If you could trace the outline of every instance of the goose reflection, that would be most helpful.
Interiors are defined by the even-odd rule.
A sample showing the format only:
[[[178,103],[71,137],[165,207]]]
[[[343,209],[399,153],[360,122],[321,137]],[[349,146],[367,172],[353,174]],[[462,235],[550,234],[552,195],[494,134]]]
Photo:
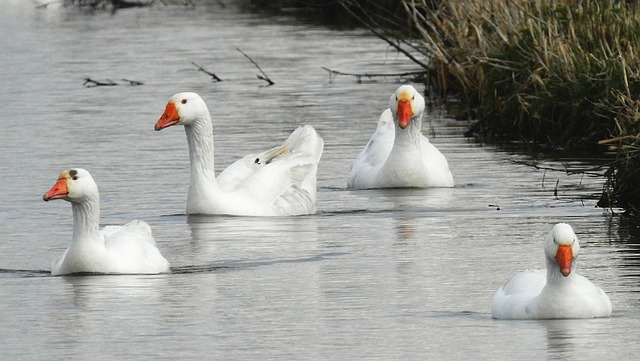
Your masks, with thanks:
[[[161,293],[158,291],[166,285],[168,275],[151,276],[129,275],[79,275],[77,276],[65,276],[63,280],[71,286],[71,291],[73,306],[85,309],[100,308],[101,303],[108,303],[115,304],[119,303],[128,304],[135,303],[137,300],[143,303],[160,303]]]
[[[54,343],[66,345],[68,354],[73,354],[73,345],[79,346],[79,339],[85,344],[104,345],[105,333],[110,334],[115,330],[125,329],[129,332],[150,332],[149,325],[159,325],[164,323],[162,312],[158,312],[162,307],[170,274],[148,276],[132,275],[82,275],[64,276],[59,278],[59,283],[60,292],[50,296],[50,302],[58,305],[56,311],[47,313],[49,319],[48,323],[56,325],[55,332],[50,335]]]
[[[557,359],[583,359],[585,355],[583,350],[581,344],[586,343],[595,345],[601,342],[607,342],[604,335],[608,334],[607,327],[603,327],[603,323],[609,323],[611,319],[564,319],[537,321],[545,328],[547,340],[547,349],[552,358]]]
[[[397,211],[414,211],[418,212],[429,211],[439,212],[446,208],[451,204],[454,188],[402,188],[398,189],[382,189],[377,192],[381,199],[393,205],[392,210]],[[374,192],[374,196],[372,202],[378,198]]]
[[[316,216],[290,217],[246,217],[190,215],[188,221],[191,233],[191,240],[194,262],[205,263],[220,262],[232,267],[235,263],[254,262],[262,262],[266,260],[306,257],[318,254],[318,228]]]

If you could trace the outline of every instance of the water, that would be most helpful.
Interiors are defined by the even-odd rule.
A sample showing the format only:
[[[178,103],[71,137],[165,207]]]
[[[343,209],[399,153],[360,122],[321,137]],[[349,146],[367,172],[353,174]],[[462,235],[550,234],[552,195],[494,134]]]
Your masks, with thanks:
[[[639,228],[595,206],[602,179],[556,171],[538,171],[511,161],[530,161],[528,156],[461,137],[467,124],[447,119],[439,108],[429,109],[429,135],[450,161],[456,184],[454,189],[350,191],[345,188],[349,165],[373,131],[380,112],[399,83],[393,78],[358,84],[353,78],[337,77],[331,82],[321,66],[348,72],[402,72],[416,69],[365,31],[339,31],[295,22],[291,19],[239,13],[233,6],[189,9],[174,7],[85,14],[58,8],[35,10],[30,2],[5,2],[0,17],[0,91],[1,97],[0,168],[3,178],[0,194],[0,352],[5,359],[170,359],[385,359],[632,359],[640,352],[636,334],[640,326]],[[184,214],[188,174],[188,155],[184,132],[177,127],[154,133],[153,127],[170,95],[184,89],[199,92],[210,106],[214,121],[218,170],[241,156],[280,143],[298,124],[311,123],[327,142],[318,175],[318,215],[292,218],[188,217]],[[65,201],[44,203],[40,196],[52,186],[61,170],[74,166],[89,169],[101,188],[102,224],[120,224],[139,217],[152,225],[159,247],[174,269],[170,275],[49,277],[50,263],[62,253],[71,238],[71,210]],[[583,242],[578,271],[602,287],[610,296],[614,309],[612,318],[593,320],[526,321],[495,321],[489,315],[492,294],[516,271],[543,266],[542,240],[555,222],[569,222]],[[256,77],[257,69],[235,50],[237,46],[252,57],[277,84],[269,88]],[[591,166],[583,160],[541,158],[542,164],[554,168]],[[119,86],[83,88],[84,77],[120,82]],[[192,60],[225,79],[215,84],[191,64]],[[144,82],[142,86],[124,85],[122,78]]]

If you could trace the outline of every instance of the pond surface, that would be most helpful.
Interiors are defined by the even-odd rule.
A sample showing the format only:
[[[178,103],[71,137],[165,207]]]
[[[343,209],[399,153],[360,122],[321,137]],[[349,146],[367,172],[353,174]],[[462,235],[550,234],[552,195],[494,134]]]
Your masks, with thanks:
[[[32,2],[5,2],[0,17],[0,93],[4,103],[0,110],[0,270],[0,353],[5,359],[138,360],[375,359],[386,360],[465,359],[634,359],[640,351],[637,334],[640,329],[640,243],[637,226],[594,206],[603,181],[599,178],[525,166],[531,157],[461,137],[468,124],[446,118],[442,109],[429,108],[424,131],[449,160],[456,184],[454,189],[347,191],[346,179],[350,164],[372,134],[378,117],[400,81],[394,77],[358,83],[351,77],[330,78],[322,66],[346,72],[395,73],[417,69],[364,31],[332,30],[282,17],[265,17],[240,12],[233,6],[165,7],[85,14],[62,8],[34,9]],[[208,104],[214,119],[217,166],[220,170],[242,155],[279,144],[299,124],[312,124],[325,139],[325,150],[318,173],[318,215],[291,218],[191,217],[184,215],[189,167],[185,133],[177,127],[156,133],[153,128],[171,94],[186,90],[199,92]],[[150,223],[161,251],[172,264],[172,274],[151,276],[49,276],[50,265],[70,243],[72,228],[70,204],[62,201],[46,203],[40,198],[54,183],[60,171],[74,166],[89,169],[100,187],[103,225],[142,219]],[[570,223],[581,240],[582,252],[578,260],[579,272],[606,290],[615,309],[611,318],[593,320],[493,321],[489,306],[494,292],[516,271],[543,267],[542,240],[557,221]],[[555,169],[592,167],[594,161],[540,158],[539,165]],[[258,71],[235,47],[250,55],[276,83],[270,87],[256,77]],[[85,77],[118,83],[117,87],[83,87]],[[190,62],[196,62],[225,80],[216,84]],[[131,87],[120,79],[137,80],[145,84]]]

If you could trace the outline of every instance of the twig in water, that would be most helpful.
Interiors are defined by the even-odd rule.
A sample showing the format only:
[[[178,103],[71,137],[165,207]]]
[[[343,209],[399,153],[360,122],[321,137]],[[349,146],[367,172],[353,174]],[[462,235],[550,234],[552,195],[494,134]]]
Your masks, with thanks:
[[[119,85],[108,78],[106,82],[97,81],[90,78],[84,78],[85,82],[82,84],[88,87],[107,86],[114,86]]]
[[[214,81],[222,81],[222,79],[218,77],[215,73],[208,71],[201,66],[196,63],[192,61],[192,64],[198,68],[198,70],[203,72],[209,75],[213,78]]]
[[[50,4],[59,2],[62,0],[54,0],[44,3],[37,3],[36,1],[36,9],[38,9],[47,8]]]
[[[137,86],[145,84],[139,81],[131,80],[127,79],[123,79],[121,80],[127,82],[132,86]]]
[[[506,159],[514,164],[522,165],[534,168],[536,170],[548,170],[553,171],[564,172],[568,175],[577,174],[583,174],[601,177],[606,175],[602,172],[598,172],[598,170],[608,166],[611,164],[605,164],[600,166],[596,166],[591,168],[578,168],[570,169],[564,164],[564,169],[560,168],[542,166],[538,164],[534,161],[524,161],[513,159]]]
[[[368,78],[381,77],[400,77],[416,75],[424,75],[426,71],[418,71],[398,73],[351,73],[343,72],[324,67],[320,67],[328,72],[329,72],[330,80],[328,81],[332,82],[336,75],[352,76],[356,77],[356,81],[358,84],[362,83],[362,78],[364,77]]]
[[[261,73],[263,75],[258,74],[257,77],[260,79],[264,80],[269,83],[268,84],[269,86],[275,84],[266,74],[261,68],[254,60],[241,50],[238,48],[235,49],[238,51],[246,57],[250,62],[254,64]]]

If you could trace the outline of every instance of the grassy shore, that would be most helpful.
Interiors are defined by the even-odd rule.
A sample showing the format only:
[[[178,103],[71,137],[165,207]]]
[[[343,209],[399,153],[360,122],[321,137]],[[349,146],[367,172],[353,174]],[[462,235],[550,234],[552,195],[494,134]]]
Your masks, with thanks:
[[[611,0],[492,0],[461,0],[455,1],[403,0],[407,15],[419,34],[414,45],[425,49],[430,57],[428,70],[435,86],[442,94],[453,95],[464,101],[470,116],[479,121],[471,130],[474,135],[526,140],[572,149],[612,149],[618,152],[616,161],[606,175],[608,179],[600,206],[619,206],[636,213],[640,208],[640,162],[638,150],[640,90],[640,11],[637,3]]]

